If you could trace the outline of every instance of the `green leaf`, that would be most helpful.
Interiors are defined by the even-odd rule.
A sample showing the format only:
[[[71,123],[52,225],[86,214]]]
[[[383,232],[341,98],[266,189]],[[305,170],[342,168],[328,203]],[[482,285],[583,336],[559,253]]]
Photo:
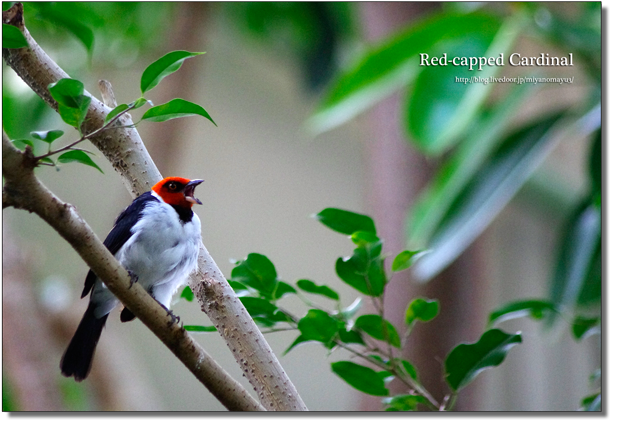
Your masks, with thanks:
[[[583,63],[589,64],[583,69],[599,82],[601,77],[601,3],[582,4],[577,13],[578,19],[574,19],[561,13],[553,13],[542,3],[536,3],[537,9],[533,12],[538,16],[545,16],[545,21],[533,20],[538,24],[536,30],[540,32],[542,36],[557,45],[565,52],[573,52],[582,57]]]
[[[343,281],[365,295],[375,296],[380,296],[383,292],[387,280],[383,268],[383,260],[380,258],[369,258],[366,248],[355,248],[354,255],[345,259],[339,258],[336,263],[336,273]]]
[[[141,97],[129,104],[129,107],[132,107],[133,109],[137,109],[141,107],[149,101],[143,97]]]
[[[260,294],[269,299],[273,299],[275,294],[276,286],[278,279],[277,273],[274,265],[266,256],[256,253],[250,253],[245,260],[238,262],[236,267],[231,271],[231,278],[248,287],[258,290]]]
[[[383,371],[378,371],[377,373],[384,381],[384,383],[388,383],[392,381],[394,379],[394,375],[391,371],[385,370],[381,370]]]
[[[339,294],[327,286],[324,285],[320,286],[309,280],[303,279],[298,281],[297,282],[297,286],[304,291],[315,294],[318,294],[334,300],[339,300]]]
[[[352,242],[358,246],[364,246],[368,245],[377,246],[377,243],[381,241],[381,240],[376,234],[364,231],[357,231],[350,236]]]
[[[84,95],[84,84],[77,80],[66,78],[49,85],[48,88],[52,96],[58,103],[58,111],[63,121],[72,126],[79,129],[86,116],[92,97]]]
[[[411,301],[405,313],[405,321],[409,326],[416,320],[427,322],[435,318],[439,312],[439,300],[418,298]]]
[[[165,104],[153,107],[146,111],[142,118],[144,120],[155,122],[162,122],[173,119],[197,115],[205,117],[217,126],[205,109],[201,106],[183,99],[174,99]]]
[[[93,167],[103,173],[103,171],[96,164],[84,151],[75,149],[62,154],[57,159],[59,163],[63,163],[76,162]]]
[[[81,98],[84,94],[84,85],[80,81],[68,78],[64,78],[47,86],[53,98],[61,105],[71,108],[80,108],[82,103]]]
[[[142,74],[140,87],[141,89],[142,95],[157,86],[162,79],[178,70],[186,59],[199,55],[204,54],[204,52],[191,53],[186,51],[175,51],[168,53],[148,66]]]
[[[579,316],[574,319],[572,326],[572,332],[576,340],[580,340],[584,339],[591,335],[596,333],[600,333],[600,317],[588,318]]]
[[[104,122],[104,126],[108,124],[111,120],[122,112],[127,111],[130,107],[129,105],[125,104],[121,104],[116,107],[109,112],[106,117]]]
[[[313,217],[326,226],[335,231],[341,233],[348,235],[352,235],[356,232],[361,231],[376,234],[374,222],[370,217],[360,214],[344,210],[333,208],[326,208]]]
[[[288,317],[273,304],[265,299],[245,296],[246,297],[239,297],[239,299],[245,307],[252,318],[257,319],[262,319],[261,322],[266,326],[272,326],[278,322],[287,322],[289,321]]]
[[[450,40],[469,40],[482,32],[490,40],[500,27],[500,22],[496,17],[473,13],[469,15],[437,13],[429,18],[419,22],[373,47],[361,57],[360,61],[337,78],[325,99],[308,124],[314,131],[325,131],[340,125],[395,91],[414,82],[421,69],[420,64],[420,52],[442,51],[442,47]]]
[[[522,342],[521,334],[507,334],[498,329],[492,329],[485,332],[481,337],[479,341],[473,344],[460,344],[451,351],[447,357],[445,362],[446,380],[454,392],[458,392],[468,384],[481,372],[485,369],[490,367],[497,366],[502,363],[506,356],[509,349],[518,343]]]
[[[389,360],[379,355],[375,354],[369,354],[368,353],[367,358],[372,359],[383,364],[387,365],[389,364]]]
[[[413,379],[411,380],[417,381],[417,372],[414,366],[408,361],[404,359],[399,359],[405,372]]]
[[[297,291],[290,285],[284,282],[280,281],[277,284],[276,289],[273,296],[275,300],[282,298],[285,294],[290,293],[296,293]]]
[[[432,404],[422,395],[401,394],[396,396],[384,399],[383,402],[386,406],[386,411],[418,411],[418,405],[423,404],[432,407]]]
[[[194,298],[194,295],[190,287],[188,286],[189,285],[185,286],[180,295],[181,298],[185,299],[190,302],[192,302]]]
[[[49,2],[45,2],[38,5],[37,9],[40,16],[44,17],[47,23],[51,23],[54,27],[63,29],[69,32],[79,40],[86,48],[89,55],[92,55],[94,44],[94,32],[90,27],[84,24],[85,21],[91,23],[98,18],[94,12],[85,7],[81,7],[80,2],[65,2],[61,3]]]
[[[32,137],[50,144],[55,140],[62,136],[64,132],[60,130],[51,130],[47,131],[39,131],[31,132],[30,134]]]
[[[39,162],[46,163],[53,165],[57,165],[56,164],[52,159],[48,157],[44,157],[39,160]]]
[[[394,259],[392,266],[392,271],[397,272],[405,270],[412,266],[416,256],[424,251],[423,250],[411,251],[405,250],[398,254]]]
[[[311,341],[304,337],[304,335],[299,335],[293,342],[283,353],[283,355],[285,355],[289,352],[295,347],[305,342],[307,342]]]
[[[94,44],[95,38],[93,30],[87,26],[80,23],[79,20],[73,18],[73,17],[61,14],[57,14],[53,17],[58,23],[62,19],[62,25],[78,39],[86,48],[89,55],[92,55]]]
[[[217,328],[214,326],[208,326],[188,325],[183,325],[184,329],[189,332],[216,332]]]
[[[347,361],[340,361],[331,364],[332,371],[355,389],[374,396],[387,396],[389,392],[385,385],[383,377],[377,372],[367,367],[359,365],[355,363]]]
[[[602,411],[601,404],[601,393],[599,392],[584,398],[581,402],[582,410],[587,411]]]
[[[511,302],[494,311],[490,314],[488,322],[489,326],[493,326],[501,322],[521,317],[529,316],[533,319],[540,320],[546,315],[557,312],[555,305],[549,301],[532,299],[534,300],[522,300]]]
[[[34,145],[33,142],[27,139],[17,139],[11,141],[17,149],[24,151],[25,151],[25,146],[29,146],[34,149]]]
[[[310,340],[317,341],[324,343],[329,343],[335,336],[338,331],[338,325],[337,321],[324,311],[315,309],[310,309],[306,315],[298,321],[298,328],[305,340],[310,341]]]
[[[577,304],[579,307],[583,307],[600,305],[602,292],[602,244],[598,244],[589,266],[587,274],[582,286],[577,300]]]
[[[446,213],[428,244],[429,253],[421,258],[415,265],[414,272],[419,281],[428,281],[458,257],[489,224],[504,207],[561,138],[553,137],[560,128],[566,130],[566,122],[560,122],[565,114],[559,113],[518,130],[506,138],[455,199],[453,203]]]
[[[64,122],[80,130],[81,125],[86,117],[91,100],[91,98],[87,96],[82,96],[80,99],[80,106],[77,108],[72,108],[64,106],[59,104],[58,111],[60,115]]]
[[[249,294],[250,292],[246,286],[236,281],[232,280],[228,280],[228,283],[238,296],[244,296]]]
[[[481,70],[471,70],[466,66],[442,66],[440,67],[426,67],[420,72],[407,106],[407,121],[409,133],[417,147],[428,155],[439,155],[455,145],[466,132],[479,113],[484,102],[494,85],[481,83],[465,84],[455,82],[456,78],[468,78],[473,76],[487,80],[502,70],[502,66],[486,66]],[[524,23],[523,18],[519,13],[506,20],[497,32],[484,27],[469,29],[466,37],[460,37],[450,41],[441,40],[436,47],[440,53],[447,52],[447,57],[476,57],[495,58],[509,51]],[[428,54],[432,56],[436,54],[432,49]]]
[[[390,322],[382,318],[378,315],[361,315],[355,322],[355,328],[365,332],[372,337],[378,340],[385,341],[396,348],[400,348],[401,344],[400,338],[397,330]]]
[[[602,190],[602,133],[600,127],[596,133],[595,133],[589,159],[589,172],[592,191],[600,194]]]
[[[348,331],[344,328],[340,328],[338,332],[338,336],[343,343],[350,344],[355,344],[366,345],[361,335],[358,331],[352,330]]]
[[[353,250],[353,255],[346,258],[339,258],[336,263],[336,271],[338,276],[346,283],[350,285],[365,295],[380,296],[383,292],[387,279],[384,268],[384,260],[381,256],[382,240],[367,232],[355,232],[355,239],[359,246]]]
[[[509,93],[499,104],[494,106],[486,119],[481,120],[478,125],[473,126],[459,145],[455,147],[455,151],[439,169],[431,181],[419,196],[409,214],[407,231],[410,246],[419,248],[428,246],[433,235],[460,193],[466,186],[470,182],[477,178],[476,174],[502,140],[502,135],[513,120],[514,111],[518,110],[535,86],[527,84],[513,86]]]
[[[17,27],[3,23],[2,26],[2,47],[9,49],[16,49],[24,47],[28,47],[28,43],[24,35]]]
[[[591,268],[595,265],[600,268],[601,230],[601,211],[599,207],[588,203],[589,200],[579,204],[566,223],[557,256],[556,264],[551,287],[551,299],[559,308],[574,307],[578,301],[578,297],[587,284]]]

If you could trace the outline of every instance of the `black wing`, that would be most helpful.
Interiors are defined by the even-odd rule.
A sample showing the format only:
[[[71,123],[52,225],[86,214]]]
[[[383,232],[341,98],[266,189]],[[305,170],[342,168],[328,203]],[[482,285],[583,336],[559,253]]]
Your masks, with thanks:
[[[131,229],[137,222],[140,218],[145,205],[149,202],[158,201],[150,192],[145,192],[137,198],[120,214],[116,220],[113,228],[105,239],[103,243],[113,255],[125,244],[132,234]],[[96,275],[91,269],[87,275],[81,297],[85,297],[92,289],[96,281]]]

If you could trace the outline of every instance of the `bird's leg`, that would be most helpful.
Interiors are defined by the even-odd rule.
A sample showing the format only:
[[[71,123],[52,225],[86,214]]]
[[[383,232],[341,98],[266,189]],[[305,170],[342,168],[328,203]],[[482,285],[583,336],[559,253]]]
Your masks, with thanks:
[[[129,270],[128,269],[128,274],[130,278],[130,283],[129,288],[131,288],[135,282],[136,283],[138,280],[138,275]]]
[[[180,321],[180,317],[172,313],[172,310],[166,309],[167,313],[167,315],[171,317],[171,322],[170,320],[169,326],[171,326],[176,323],[178,324]]]
[[[171,319],[170,323],[169,321],[169,326],[171,326],[175,323],[179,323],[180,321],[180,317],[173,314],[172,310],[169,309],[164,305],[160,302],[154,298],[166,312],[167,314]]]

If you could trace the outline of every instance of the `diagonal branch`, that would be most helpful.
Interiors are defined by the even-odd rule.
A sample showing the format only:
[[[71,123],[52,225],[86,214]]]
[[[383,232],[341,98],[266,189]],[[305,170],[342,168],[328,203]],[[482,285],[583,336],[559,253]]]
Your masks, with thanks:
[[[306,406],[258,328],[231,288],[226,279],[203,244],[198,260],[199,270],[190,277],[190,285],[202,309],[208,316],[226,342],[234,357],[257,392],[260,400],[267,410],[307,410]],[[148,190],[162,177],[134,128],[120,128],[107,131],[90,140],[113,165],[128,190],[135,196]],[[57,105],[49,93],[48,85],[68,76],[40,47],[30,35],[24,25],[23,16],[23,6],[17,2],[12,8],[3,13],[3,22],[12,24],[22,30],[29,44],[29,48],[13,49],[3,49],[3,57],[8,65],[46,102],[57,111]],[[106,115],[111,110],[91,95],[92,101],[82,131],[87,135],[102,126]],[[132,124],[128,114],[121,117],[122,125]]]
[[[28,158],[32,153],[28,150],[23,153],[14,148],[3,131],[2,143],[4,191],[15,207],[36,213],[70,243],[87,264],[106,284],[119,300],[131,310],[190,370],[229,410],[264,410],[260,404],[236,381],[225,372],[191,337],[179,324],[173,322],[161,306],[139,285],[130,285],[130,280],[127,272],[97,237],[89,226],[78,214],[74,207],[63,202],[41,184],[34,174],[33,167],[29,166]]]

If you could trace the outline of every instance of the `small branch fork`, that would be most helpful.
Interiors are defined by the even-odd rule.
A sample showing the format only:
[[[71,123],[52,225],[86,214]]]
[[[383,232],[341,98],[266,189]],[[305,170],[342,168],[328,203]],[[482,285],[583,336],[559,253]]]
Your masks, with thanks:
[[[180,325],[171,321],[164,310],[139,284],[131,286],[128,273],[106,248],[72,206],[63,202],[46,189],[34,175],[32,161],[28,156],[13,147],[6,135],[3,131],[2,144],[4,186],[2,200],[15,207],[36,213],[68,241],[93,271],[105,281],[110,290],[156,334],[207,388],[230,410],[264,410],[260,404],[237,382],[232,378],[202,349]]]
[[[448,394],[441,405],[440,405],[434,397],[426,390],[422,384],[417,382],[410,377],[399,367],[395,366],[391,350],[387,354],[378,347],[371,350],[379,353],[384,356],[389,358],[389,365],[365,354],[338,340],[334,340],[335,344],[341,348],[362,359],[367,361],[384,370],[392,372],[396,378],[397,378],[414,391],[414,392],[423,396],[438,410],[444,410],[446,402],[451,398]],[[278,309],[287,316],[293,324],[298,324],[299,318],[283,308]],[[291,327],[285,328],[273,329],[272,332],[293,330],[297,327]],[[383,314],[380,315],[383,319]]]
[[[98,136],[103,132],[112,128],[112,125],[125,113],[135,108],[136,107],[132,106],[127,109],[121,112],[116,115],[108,122],[100,128],[88,134],[81,137],[76,141],[56,150],[49,152],[43,155],[37,156],[32,159],[38,161],[42,159],[71,149],[78,144],[88,139],[91,139]]]
[[[28,146],[23,154],[14,147],[3,133],[3,172],[5,179],[3,190],[3,207],[12,206],[37,213],[63,236],[79,253],[93,271],[107,283],[114,294],[167,344],[182,347],[174,353],[195,373],[209,373],[211,360],[183,329],[174,323],[169,329],[169,319],[157,303],[138,284],[129,289],[129,277],[122,267],[97,239],[88,226],[77,214],[73,207],[60,201],[35,178],[32,169],[37,164]],[[286,411],[307,410],[306,406],[263,336],[203,244],[198,260],[198,271],[190,276],[190,286],[201,307],[226,341],[230,350],[258,395],[262,407],[248,397],[240,385],[226,387],[228,395],[237,395],[225,406],[234,410],[273,410]],[[111,109],[85,91],[92,99],[82,130],[111,163],[120,176],[128,191],[136,196],[148,190],[163,177],[152,160],[128,115],[122,127],[113,127],[98,133]],[[45,101],[55,110],[59,107],[46,89],[50,84],[69,77],[40,47],[24,27],[22,3],[17,3],[3,13],[3,22],[20,28],[30,47],[17,49],[1,49],[5,62]],[[219,395],[222,391],[212,381],[207,387]],[[76,236],[74,225],[83,229]],[[45,208],[39,203],[46,199]],[[162,326],[170,330],[164,332]]]

